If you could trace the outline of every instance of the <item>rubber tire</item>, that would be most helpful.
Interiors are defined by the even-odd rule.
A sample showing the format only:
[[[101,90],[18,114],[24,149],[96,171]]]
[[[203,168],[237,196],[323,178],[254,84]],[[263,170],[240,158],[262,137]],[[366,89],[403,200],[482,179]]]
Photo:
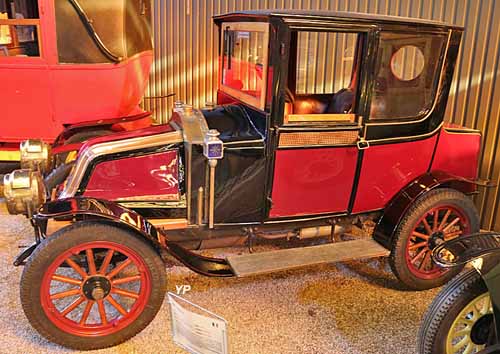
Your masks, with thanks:
[[[108,224],[86,221],[73,224],[58,231],[52,236],[42,241],[30,258],[24,269],[21,280],[20,296],[23,309],[30,323],[39,333],[50,341],[71,349],[86,350],[100,349],[117,345],[133,337],[145,328],[155,317],[163,302],[166,289],[166,278],[165,265],[153,247],[133,233]],[[40,302],[40,289],[44,272],[58,255],[70,248],[89,241],[113,241],[127,246],[135,251],[144,261],[150,273],[152,287],[149,300],[144,310],[134,322],[120,331],[101,337],[84,337],[70,334],[58,328],[47,318]]]
[[[435,354],[437,353],[446,354],[446,339],[449,331],[455,319],[465,307],[474,299],[488,291],[485,284],[478,272],[474,269],[469,269],[455,278],[444,287],[438,294],[429,307],[424,316],[417,338],[417,346],[419,354]]]
[[[408,268],[406,261],[406,245],[414,226],[425,212],[439,205],[450,205],[460,209],[469,220],[471,233],[479,232],[480,228],[480,221],[478,212],[472,200],[464,194],[454,189],[440,188],[429,192],[417,199],[404,216],[398,226],[392,241],[391,252],[389,259],[392,270],[398,279],[408,288],[412,290],[425,290],[441,286],[446,283],[460,272],[463,268],[457,267],[446,272],[440,276],[433,279],[424,279],[416,277]]]

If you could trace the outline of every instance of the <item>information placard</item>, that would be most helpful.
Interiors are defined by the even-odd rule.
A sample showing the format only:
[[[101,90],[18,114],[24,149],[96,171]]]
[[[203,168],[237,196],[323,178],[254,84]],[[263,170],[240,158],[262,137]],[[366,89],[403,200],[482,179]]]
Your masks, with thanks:
[[[222,318],[201,307],[186,300],[174,294],[169,292],[168,297],[170,305],[172,322],[172,333],[174,343],[193,354],[228,354],[227,327],[227,322]],[[195,311],[188,310],[188,308],[192,309]]]

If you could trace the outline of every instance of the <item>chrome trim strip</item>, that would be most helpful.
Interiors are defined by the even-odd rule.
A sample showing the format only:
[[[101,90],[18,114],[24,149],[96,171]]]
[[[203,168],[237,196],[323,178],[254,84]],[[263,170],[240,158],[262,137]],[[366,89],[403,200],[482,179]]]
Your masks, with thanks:
[[[264,139],[256,139],[254,140],[243,140],[228,142],[224,142],[224,146],[229,145],[233,145],[249,143],[260,143],[264,142]]]
[[[402,137],[386,138],[382,139],[364,140],[370,144],[374,143],[383,142],[396,141],[405,142],[409,140],[412,140],[416,138],[425,138],[431,136],[435,134],[443,127],[444,123],[445,122],[441,122],[437,127],[436,129],[430,132],[424,134],[409,136]]]
[[[93,145],[88,148],[77,158],[74,169],[68,178],[66,186],[58,199],[70,198],[75,196],[84,176],[92,161],[101,156],[135,150],[183,142],[182,131],[175,131],[154,135],[120,140],[102,143]]]

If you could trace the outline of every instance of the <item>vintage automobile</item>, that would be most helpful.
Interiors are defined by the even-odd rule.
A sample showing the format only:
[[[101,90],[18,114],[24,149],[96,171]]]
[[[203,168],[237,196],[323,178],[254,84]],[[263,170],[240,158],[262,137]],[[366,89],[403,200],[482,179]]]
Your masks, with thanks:
[[[163,260],[170,255],[197,273],[219,277],[242,277],[320,263],[388,255],[394,274],[410,289],[426,289],[442,285],[460,271],[444,269],[432,262],[431,252],[440,242],[479,231],[479,217],[470,197],[481,183],[477,178],[481,133],[476,130],[443,123],[444,115],[463,28],[435,22],[355,13],[279,11],[243,11],[214,17],[220,34],[218,102],[199,109],[177,102],[169,124],[94,138],[82,146],[68,179],[48,192],[36,168],[45,161],[32,155],[33,169],[17,170],[4,176],[4,198],[10,213],[27,215],[33,224],[36,242],[16,258],[15,265],[26,263],[21,281],[21,298],[24,311],[34,328],[47,338],[68,347],[83,349],[101,348],[119,343],[141,331],[154,317],[164,298],[166,275]],[[323,244],[215,258],[195,252],[200,249],[231,245],[245,239],[251,247],[255,239],[309,239],[323,237]],[[336,226],[368,219],[376,221],[373,237],[344,240],[336,234]]]
[[[438,353],[449,354],[462,353],[495,354],[500,353],[499,329],[500,319],[500,289],[498,285],[498,277],[500,273],[500,234],[491,232],[470,235],[447,241],[433,250],[433,257],[437,263],[444,267],[460,267],[469,262],[472,266],[448,283],[435,298],[424,317],[418,336],[418,349],[420,354],[429,354]]]
[[[105,7],[100,0],[65,0],[61,1],[45,0],[26,1],[0,0],[0,76],[2,80],[2,123],[0,138],[0,174],[19,166],[20,159],[19,144],[27,139],[37,139],[23,145],[23,150],[40,151],[52,148],[52,156],[63,163],[67,158],[76,155],[68,152],[78,150],[82,142],[89,138],[120,131],[142,128],[152,125],[151,114],[137,107],[144,94],[153,58],[151,35],[149,24],[150,9],[145,0],[108,0]],[[49,164],[44,172],[49,175],[54,164]]]

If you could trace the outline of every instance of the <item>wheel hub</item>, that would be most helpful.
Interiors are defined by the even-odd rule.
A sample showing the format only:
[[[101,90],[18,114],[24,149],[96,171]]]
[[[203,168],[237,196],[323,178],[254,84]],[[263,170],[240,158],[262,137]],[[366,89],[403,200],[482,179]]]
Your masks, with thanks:
[[[84,283],[82,288],[83,292],[87,299],[95,301],[100,300],[108,296],[111,290],[111,283],[106,277],[102,276],[90,276]]]
[[[432,250],[444,242],[445,238],[445,236],[444,232],[440,231],[436,231],[438,232],[434,232],[430,237],[428,243],[429,248]]]
[[[473,343],[477,345],[482,345],[487,344],[490,334],[493,328],[493,315],[491,314],[484,315],[475,322],[472,328],[470,337]]]

